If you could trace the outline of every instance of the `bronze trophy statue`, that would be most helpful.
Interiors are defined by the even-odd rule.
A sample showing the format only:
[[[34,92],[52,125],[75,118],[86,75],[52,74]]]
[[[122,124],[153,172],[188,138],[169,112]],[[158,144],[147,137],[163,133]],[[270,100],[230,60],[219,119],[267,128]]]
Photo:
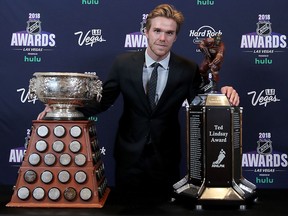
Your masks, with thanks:
[[[219,82],[219,72],[224,59],[224,52],[225,48],[224,44],[221,39],[221,35],[217,33],[217,35],[211,38],[207,38],[201,41],[199,45],[201,52],[206,56],[200,65],[200,72],[202,76],[203,80],[203,89],[205,93],[209,88],[210,92],[208,93],[215,93],[219,90],[218,89],[217,83]]]

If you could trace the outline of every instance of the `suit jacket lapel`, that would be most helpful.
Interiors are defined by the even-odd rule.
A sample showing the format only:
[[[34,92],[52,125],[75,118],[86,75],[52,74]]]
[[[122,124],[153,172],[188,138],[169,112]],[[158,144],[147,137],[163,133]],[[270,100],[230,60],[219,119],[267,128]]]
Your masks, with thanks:
[[[145,59],[145,51],[141,51],[143,52],[136,52],[132,59],[134,60],[129,67],[130,67],[131,71],[130,77],[131,77],[134,84],[134,89],[136,89],[136,93],[141,97],[141,101],[143,102],[143,107],[145,107],[150,110],[151,110],[148,98],[145,92],[145,90],[143,86],[143,67]]]

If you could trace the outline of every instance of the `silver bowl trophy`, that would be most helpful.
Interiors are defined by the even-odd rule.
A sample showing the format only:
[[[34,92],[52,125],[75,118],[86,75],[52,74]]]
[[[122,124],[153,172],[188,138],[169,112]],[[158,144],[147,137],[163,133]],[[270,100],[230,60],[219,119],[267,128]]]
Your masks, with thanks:
[[[34,72],[34,77],[30,79],[29,90],[29,98],[37,98],[44,103],[49,105],[52,109],[52,112],[47,113],[44,119],[80,119],[84,118],[83,114],[76,109],[78,106],[83,106],[93,100],[101,101],[102,83],[96,75],[90,74],[77,73],[65,72]]]
[[[200,66],[200,71],[203,81],[201,88],[201,93],[197,95],[187,109],[187,168],[188,172],[186,176],[178,182],[173,185],[175,193],[180,196],[192,198],[198,203],[197,208],[202,208],[202,204],[223,204],[228,202],[240,205],[240,208],[245,208],[247,202],[253,200],[256,196],[256,186],[252,183],[245,179],[242,175],[242,115],[243,111],[242,107],[235,106],[231,106],[228,99],[225,95],[218,92],[219,71],[223,62],[224,48],[224,44],[221,40],[221,34],[214,37],[205,39],[200,44],[200,49],[206,57]]]
[[[104,164],[101,158],[101,152],[99,144],[95,121],[90,120],[83,115],[77,108],[87,105],[94,100],[100,103],[102,90],[102,83],[96,75],[90,74],[67,72],[36,72],[30,80],[29,86],[30,98],[38,99],[52,108],[52,112],[47,112],[46,116],[42,119],[38,120],[33,120],[33,124],[31,132],[29,136],[27,148],[18,176],[11,201],[6,205],[9,207],[50,207],[61,208],[65,207],[74,208],[103,208],[110,191],[108,187],[104,169]]]

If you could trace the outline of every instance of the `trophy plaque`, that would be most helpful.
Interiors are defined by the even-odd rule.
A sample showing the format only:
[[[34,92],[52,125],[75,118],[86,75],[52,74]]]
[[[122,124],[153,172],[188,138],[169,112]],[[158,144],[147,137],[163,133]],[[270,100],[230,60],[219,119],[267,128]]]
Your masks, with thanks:
[[[243,107],[231,106],[229,100],[224,94],[218,93],[217,84],[219,79],[218,74],[223,58],[224,45],[220,40],[219,35],[214,38],[210,38],[203,41],[201,49],[205,53],[206,57],[201,66],[200,70],[204,83],[201,88],[202,93],[197,95],[187,109],[186,121],[187,125],[187,168],[188,172],[186,176],[178,182],[173,185],[176,194],[196,199],[201,209],[201,204],[205,204],[222,203],[226,202],[240,204],[242,208],[246,202],[254,198],[256,194],[256,186],[247,180],[242,175],[242,123]],[[209,77],[209,71],[213,79],[207,82],[207,77]]]
[[[84,115],[75,108],[83,106],[93,100],[101,101],[102,82],[94,75],[88,74],[64,72],[42,72],[40,73],[35,73],[29,84],[30,97],[36,97],[44,103],[52,107],[52,111],[46,114],[44,120],[33,120],[31,134],[23,161],[18,173],[18,177],[11,200],[6,206],[11,207],[19,207],[88,208],[103,208],[110,191],[105,174],[104,164],[101,159],[101,155],[95,122],[84,118]]]

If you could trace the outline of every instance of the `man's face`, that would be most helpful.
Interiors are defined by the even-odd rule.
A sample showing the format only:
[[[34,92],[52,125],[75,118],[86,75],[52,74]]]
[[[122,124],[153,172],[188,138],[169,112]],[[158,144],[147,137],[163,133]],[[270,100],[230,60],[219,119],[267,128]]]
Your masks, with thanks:
[[[163,17],[156,17],[151,20],[151,28],[148,30],[150,31],[146,30],[145,34],[148,40],[148,44],[147,51],[150,57],[154,59],[155,61],[159,61],[165,58],[168,54],[171,48],[177,37],[176,34],[177,23],[172,19],[170,19]]]

